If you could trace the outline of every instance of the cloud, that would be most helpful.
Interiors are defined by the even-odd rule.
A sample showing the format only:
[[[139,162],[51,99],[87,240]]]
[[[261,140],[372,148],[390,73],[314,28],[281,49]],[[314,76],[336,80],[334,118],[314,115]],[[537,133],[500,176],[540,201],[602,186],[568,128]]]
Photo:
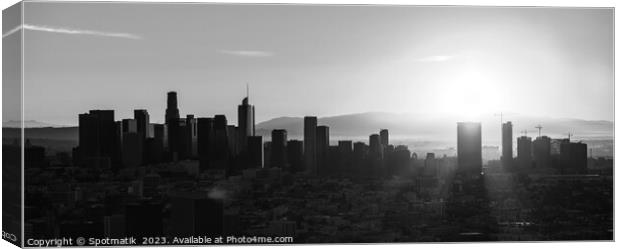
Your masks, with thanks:
[[[103,31],[87,30],[74,29],[57,27],[45,26],[32,25],[28,24],[24,24],[16,27],[7,32],[3,34],[3,38],[11,35],[22,29],[27,30],[47,32],[56,33],[76,35],[90,35],[97,36],[110,37],[130,39],[142,39],[142,37],[134,34],[126,33],[104,32]]]
[[[218,52],[223,54],[236,56],[245,57],[270,57],[274,55],[272,52],[265,51],[251,50],[218,50]]]
[[[423,62],[441,62],[451,60],[455,58],[455,56],[445,55],[437,55],[433,56],[429,56],[416,59],[416,61]]]

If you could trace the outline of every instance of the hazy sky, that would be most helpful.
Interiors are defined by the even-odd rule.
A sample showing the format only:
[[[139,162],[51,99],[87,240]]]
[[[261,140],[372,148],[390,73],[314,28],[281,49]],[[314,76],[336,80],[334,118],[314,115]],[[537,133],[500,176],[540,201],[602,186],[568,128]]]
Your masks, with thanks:
[[[53,3],[37,2],[25,4],[25,119],[65,125],[77,123],[77,115],[92,109],[115,109],[117,119],[130,118],[134,109],[147,108],[153,122],[163,122],[167,90],[178,91],[180,113],[204,116],[225,113],[231,123],[236,123],[236,108],[245,94],[245,84],[250,83],[250,102],[256,106],[256,119],[260,122],[274,117],[311,115],[324,116],[373,111],[475,115],[480,113],[509,112],[557,117],[613,120],[613,9],[450,7],[254,5],[162,4],[133,3]]]

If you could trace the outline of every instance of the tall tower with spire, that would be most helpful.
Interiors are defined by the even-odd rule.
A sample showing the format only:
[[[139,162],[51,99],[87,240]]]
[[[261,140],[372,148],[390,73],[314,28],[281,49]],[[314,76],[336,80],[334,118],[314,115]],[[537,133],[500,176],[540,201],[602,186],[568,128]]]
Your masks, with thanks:
[[[255,111],[254,106],[249,104],[249,87],[250,86],[246,85],[246,97],[242,101],[241,105],[238,106],[238,121],[239,131],[238,135],[239,143],[239,150],[242,152],[246,152],[247,150],[248,137],[255,135]]]

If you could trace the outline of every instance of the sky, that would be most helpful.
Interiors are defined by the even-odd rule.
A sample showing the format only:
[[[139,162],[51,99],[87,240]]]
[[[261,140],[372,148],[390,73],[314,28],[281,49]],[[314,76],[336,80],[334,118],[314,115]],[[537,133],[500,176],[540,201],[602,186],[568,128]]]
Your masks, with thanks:
[[[180,115],[212,116],[225,113],[230,123],[237,123],[237,107],[246,93],[246,84],[250,89],[250,103],[256,106],[256,118],[258,122],[281,116],[328,116],[365,112],[424,113],[462,115],[464,119],[498,112],[595,120],[613,120],[613,10],[608,8],[544,8],[280,5],[239,5],[130,3],[63,3],[29,2],[25,4],[24,32],[24,119],[60,125],[77,125],[78,115],[92,109],[115,109],[116,119],[131,118],[135,109],[148,109],[152,122],[163,122],[167,91],[178,91]],[[3,40],[19,32],[20,28],[3,30]]]

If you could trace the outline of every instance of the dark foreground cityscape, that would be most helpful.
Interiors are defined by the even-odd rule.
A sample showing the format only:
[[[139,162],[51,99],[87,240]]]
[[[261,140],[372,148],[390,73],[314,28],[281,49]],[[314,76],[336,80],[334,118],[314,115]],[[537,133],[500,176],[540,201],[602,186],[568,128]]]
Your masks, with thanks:
[[[48,156],[44,147],[25,141],[25,244],[45,239],[66,238],[137,238],[137,244],[210,244],[203,239],[223,236],[223,243],[357,243],[402,242],[517,241],[613,240],[613,159],[588,157],[588,145],[565,138],[551,138],[539,132],[537,137],[516,136],[516,155],[513,155],[513,130],[511,121],[502,124],[501,160],[492,160],[483,166],[480,123],[464,122],[457,123],[457,157],[429,153],[419,157],[406,146],[390,144],[389,131],[377,126],[378,134],[370,134],[368,141],[339,141],[330,144],[329,127],[317,124],[317,117],[304,117],[304,141],[287,139],[287,130],[273,129],[269,141],[255,134],[254,107],[246,96],[238,107],[238,126],[230,125],[224,115],[209,117],[181,116],[177,104],[177,92],[168,92],[165,124],[150,124],[148,110],[135,110],[133,119],[115,120],[114,110],[92,110],[79,116],[79,145],[71,152]],[[19,164],[19,151],[20,147],[4,144],[5,164]]]

